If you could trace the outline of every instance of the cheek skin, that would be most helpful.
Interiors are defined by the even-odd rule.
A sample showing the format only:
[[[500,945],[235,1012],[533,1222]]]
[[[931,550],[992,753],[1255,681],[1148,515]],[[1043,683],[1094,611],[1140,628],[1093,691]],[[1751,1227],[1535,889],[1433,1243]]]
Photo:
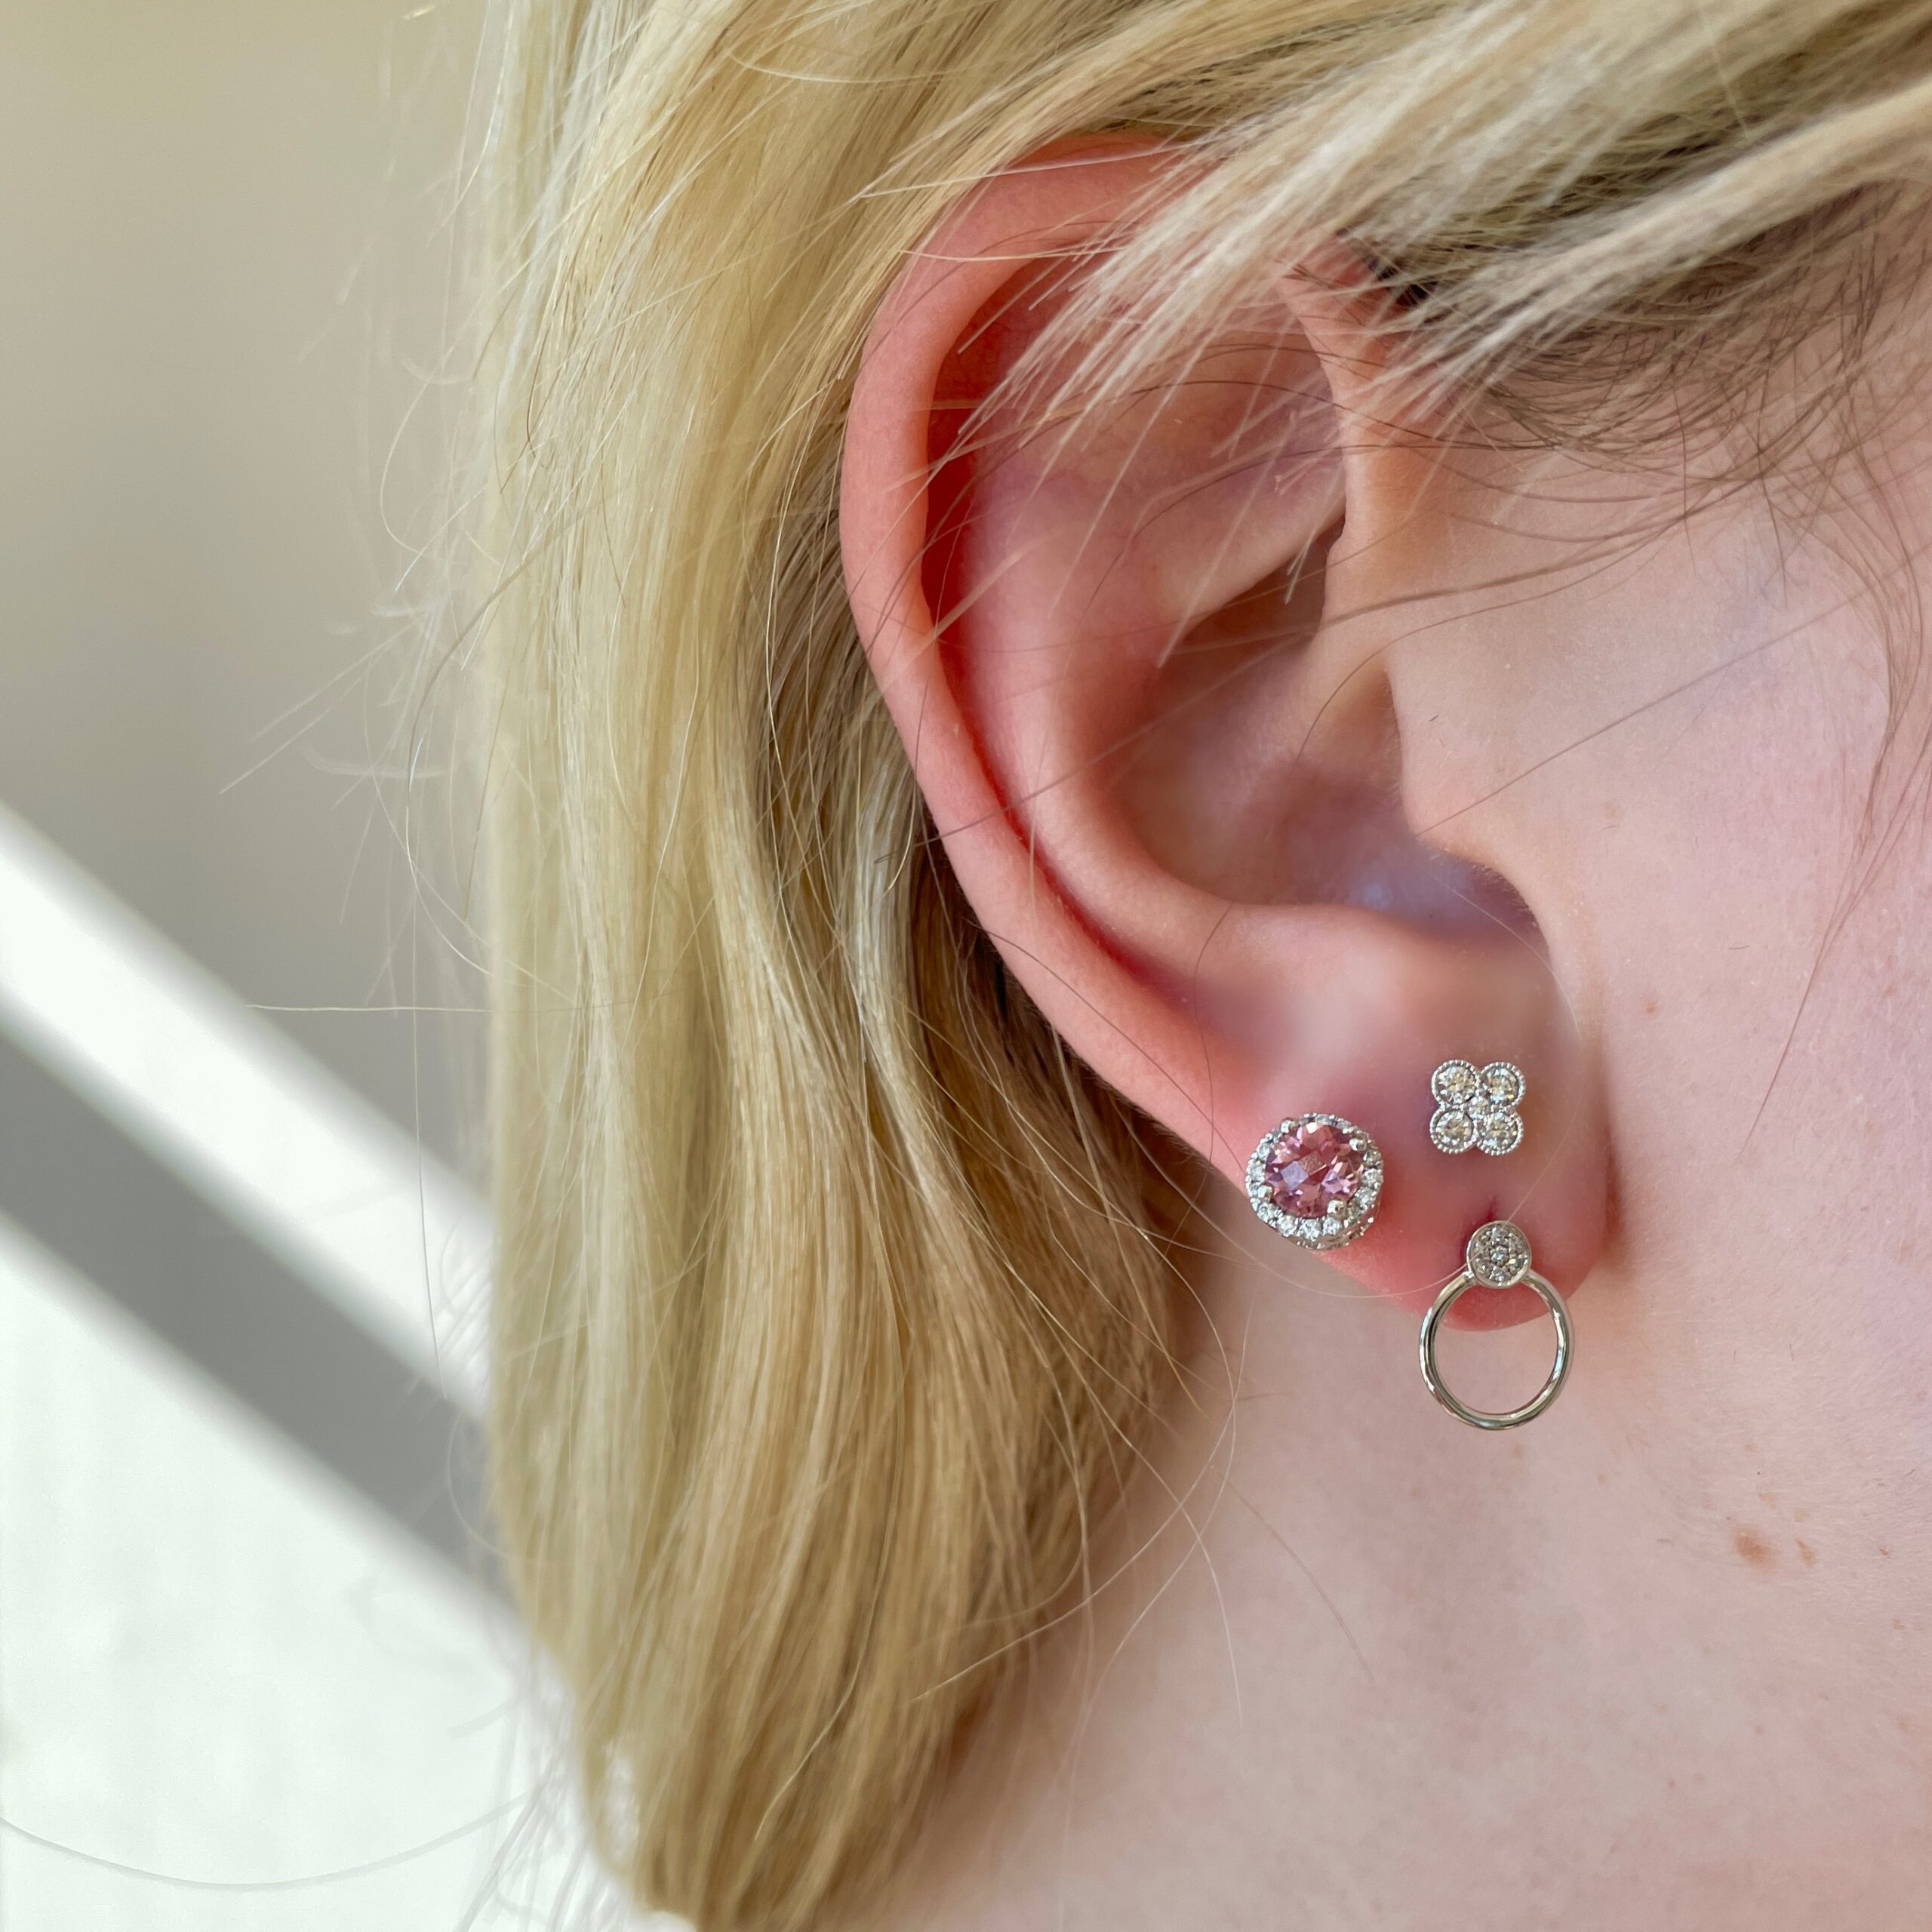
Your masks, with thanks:
[[[1494,865],[1522,889],[1604,1060],[1617,1204],[1603,1294],[1587,1298],[1592,1352],[1616,1351],[1646,1412],[1688,1436],[1656,1465],[1721,1472],[1716,1489],[1684,1500],[1689,1514],[1795,1487],[1836,1509],[1841,1524],[1897,1515],[1872,1503],[1868,1472],[1923,1466],[1932,1449],[1932,1326],[1921,1319],[1928,1262],[1927,1093],[1932,1092],[1932,855],[1916,811],[1875,872],[1866,807],[1887,743],[1881,649],[1837,587],[1759,572],[1748,540],[1728,557],[1707,531],[1657,545],[1643,569],[1575,598],[1576,626],[1550,626],[1548,611],[1475,611],[1414,653],[1404,708],[1432,719],[1444,751],[1413,811],[1460,854]]]

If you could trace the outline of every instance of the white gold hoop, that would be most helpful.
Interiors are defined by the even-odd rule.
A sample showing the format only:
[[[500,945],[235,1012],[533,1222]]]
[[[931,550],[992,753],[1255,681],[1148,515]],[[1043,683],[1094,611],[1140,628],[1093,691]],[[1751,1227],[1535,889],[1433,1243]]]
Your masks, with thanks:
[[[1475,1230],[1466,1246],[1465,1266],[1440,1293],[1422,1322],[1420,1340],[1420,1365],[1425,1383],[1438,1402],[1459,1420],[1478,1429],[1494,1432],[1518,1426],[1540,1416],[1555,1401],[1567,1377],[1574,1349],[1571,1321],[1562,1298],[1546,1279],[1533,1269],[1530,1243],[1521,1229],[1511,1222],[1494,1220]],[[1544,1386],[1528,1402],[1514,1410],[1496,1414],[1473,1410],[1462,1403],[1442,1383],[1435,1361],[1435,1341],[1441,1324],[1457,1302],[1474,1287],[1504,1289],[1521,1284],[1534,1290],[1548,1308],[1555,1326],[1556,1346],[1553,1364]]]

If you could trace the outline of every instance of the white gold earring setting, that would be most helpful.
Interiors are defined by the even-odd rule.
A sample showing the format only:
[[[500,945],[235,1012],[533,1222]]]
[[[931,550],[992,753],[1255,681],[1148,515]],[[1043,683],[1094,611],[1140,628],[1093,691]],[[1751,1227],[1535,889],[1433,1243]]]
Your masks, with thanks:
[[[1493,1062],[1479,1069],[1467,1060],[1451,1060],[1436,1068],[1430,1079],[1431,1092],[1438,1104],[1428,1129],[1432,1143],[1441,1152],[1453,1155],[1474,1149],[1494,1157],[1513,1152],[1523,1138],[1524,1124],[1518,1109],[1527,1087],[1521,1069],[1509,1062]]]
[[[1534,1270],[1530,1241],[1520,1228],[1508,1221],[1491,1221],[1474,1231],[1466,1245],[1464,1266],[1442,1290],[1423,1321],[1420,1340],[1420,1366],[1426,1384],[1438,1403],[1462,1421],[1481,1430],[1495,1431],[1517,1427],[1539,1417],[1553,1402],[1565,1382],[1574,1349],[1572,1325],[1564,1300],[1547,1280]],[[1463,1404],[1442,1383],[1435,1361],[1436,1337],[1442,1321],[1458,1300],[1475,1288],[1506,1289],[1520,1284],[1529,1287],[1543,1300],[1555,1323],[1556,1344],[1553,1364],[1543,1387],[1531,1401],[1515,1410],[1493,1413],[1474,1410]]]
[[[1290,1117],[1264,1135],[1248,1163],[1246,1179],[1248,1196],[1257,1217],[1287,1239],[1317,1251],[1337,1248],[1364,1233],[1374,1221],[1381,1195],[1384,1171],[1382,1150],[1361,1128],[1340,1117],[1322,1112]]]

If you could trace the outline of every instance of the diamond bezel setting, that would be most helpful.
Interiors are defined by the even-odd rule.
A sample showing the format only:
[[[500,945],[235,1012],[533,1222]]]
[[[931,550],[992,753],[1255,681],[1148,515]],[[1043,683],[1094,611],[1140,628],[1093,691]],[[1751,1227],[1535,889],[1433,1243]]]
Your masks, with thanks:
[[[1287,1238],[1314,1251],[1338,1248],[1366,1232],[1374,1220],[1382,1192],[1384,1171],[1382,1153],[1374,1140],[1353,1122],[1331,1114],[1315,1112],[1287,1118],[1263,1137],[1248,1162],[1246,1179],[1248,1197],[1257,1217]],[[1266,1171],[1268,1158],[1284,1137],[1317,1124],[1333,1128],[1361,1157],[1361,1168],[1354,1192],[1318,1217],[1297,1216],[1284,1210],[1275,1201]]]
[[[1438,1105],[1428,1128],[1431,1140],[1440,1152],[1454,1155],[1474,1149],[1491,1156],[1503,1156],[1514,1151],[1523,1139],[1524,1125],[1518,1109],[1527,1086],[1524,1074],[1514,1063],[1497,1061],[1478,1069],[1469,1061],[1454,1059],[1439,1066],[1431,1077],[1431,1092]]]

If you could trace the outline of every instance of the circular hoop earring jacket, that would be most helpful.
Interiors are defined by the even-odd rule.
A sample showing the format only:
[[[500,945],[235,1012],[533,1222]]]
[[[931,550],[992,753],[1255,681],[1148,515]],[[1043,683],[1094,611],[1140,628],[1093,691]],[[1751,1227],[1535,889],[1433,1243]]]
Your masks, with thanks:
[[[1465,1266],[1444,1288],[1422,1321],[1420,1340],[1420,1364],[1424,1382],[1437,1401],[1459,1420],[1479,1429],[1496,1431],[1520,1426],[1540,1415],[1555,1401],[1567,1376],[1574,1351],[1574,1333],[1568,1312],[1561,1296],[1546,1278],[1533,1271],[1530,1242],[1520,1229],[1506,1220],[1485,1223],[1472,1234],[1466,1246]],[[1441,1382],[1435,1358],[1436,1334],[1443,1320],[1460,1297],[1478,1286],[1502,1290],[1519,1284],[1528,1285],[1540,1297],[1552,1315],[1556,1333],[1555,1354],[1549,1377],[1539,1392],[1522,1407],[1506,1412],[1491,1413],[1472,1410],[1460,1401]]]
[[[1382,1152],[1374,1140],[1357,1125],[1337,1115],[1315,1113],[1288,1117],[1262,1138],[1248,1164],[1245,1180],[1248,1195],[1257,1216],[1287,1238],[1312,1251],[1337,1248],[1365,1233],[1374,1220],[1382,1191],[1384,1170]]]

